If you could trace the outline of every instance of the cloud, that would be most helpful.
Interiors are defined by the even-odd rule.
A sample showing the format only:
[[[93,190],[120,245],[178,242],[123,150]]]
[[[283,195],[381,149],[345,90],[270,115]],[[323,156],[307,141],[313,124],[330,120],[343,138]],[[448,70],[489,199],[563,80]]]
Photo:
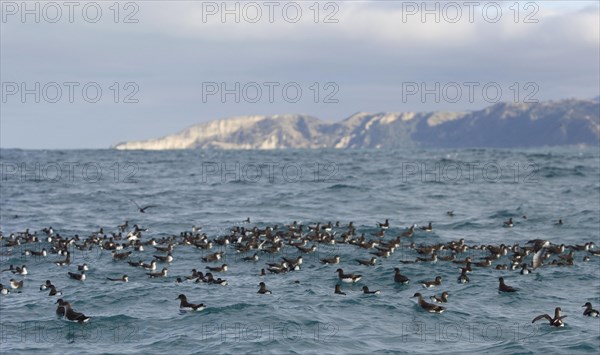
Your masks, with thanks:
[[[501,83],[508,98],[511,84],[533,82],[539,85],[539,100],[566,97],[591,97],[599,95],[599,5],[586,2],[519,2],[519,22],[514,22],[514,3],[502,3],[502,18],[493,24],[482,15],[483,1],[476,7],[472,22],[468,16],[468,8],[460,1],[463,16],[453,23],[454,8],[441,1],[439,7],[446,6],[448,13],[439,15],[439,24],[428,14],[424,23],[419,12],[413,13],[410,2],[369,2],[334,2],[327,9],[321,1],[316,24],[314,2],[300,2],[303,16],[294,24],[280,11],[286,3],[276,6],[272,24],[263,5],[261,21],[254,23],[242,19],[236,24],[230,14],[223,24],[218,13],[207,17],[200,2],[137,2],[138,9],[120,9],[119,23],[115,23],[108,3],[103,3],[103,18],[95,24],[76,17],[74,22],[40,23],[22,22],[11,17],[2,24],[2,82],[99,82],[108,96],[112,83],[136,82],[139,86],[139,104],[127,105],[104,100],[94,105],[81,101],[38,104],[13,100],[2,104],[1,147],[106,147],[120,140],[141,139],[171,133],[194,123],[236,115],[252,114],[305,113],[328,119],[342,119],[358,111],[397,111],[466,110],[490,105],[480,98],[472,102],[462,100],[456,103],[413,100],[402,102],[402,83],[409,81],[427,84],[472,81]],[[280,99],[273,102],[243,103],[202,102],[202,82],[299,82],[304,88],[305,100],[293,104]],[[339,86],[339,105],[310,101],[310,84],[333,82]],[[69,137],[84,133],[86,124],[97,126],[99,121],[112,126],[102,134],[76,143]],[[123,23],[124,17],[131,14],[139,23]],[[44,132],[32,130],[36,122],[43,124]],[[524,23],[527,14],[537,23]],[[326,16],[338,22],[325,23]]]

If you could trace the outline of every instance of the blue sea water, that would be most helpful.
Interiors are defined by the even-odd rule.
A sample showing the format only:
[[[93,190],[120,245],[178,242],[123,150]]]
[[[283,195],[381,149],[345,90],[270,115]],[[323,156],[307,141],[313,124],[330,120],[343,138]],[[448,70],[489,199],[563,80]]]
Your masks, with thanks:
[[[175,282],[176,277],[189,275],[192,268],[203,270],[207,264],[200,259],[209,252],[177,245],[167,278],[149,279],[144,270],[113,261],[109,252],[94,248],[86,253],[73,249],[73,264],[61,268],[52,263],[63,256],[32,257],[20,255],[26,249],[40,250],[46,242],[0,248],[0,269],[26,264],[30,274],[21,278],[5,271],[0,277],[5,286],[11,278],[24,279],[24,291],[0,297],[0,351],[4,354],[29,353],[372,353],[597,353],[600,347],[600,319],[584,317],[582,305],[587,301],[600,308],[600,256],[583,263],[584,252],[576,252],[574,267],[542,267],[526,277],[515,271],[475,268],[467,285],[457,284],[458,268],[449,262],[401,264],[401,260],[414,260],[416,254],[411,248],[400,248],[388,259],[380,258],[374,267],[359,266],[354,259],[368,259],[371,251],[348,245],[319,245],[316,253],[305,256],[301,270],[279,275],[258,276],[266,262],[278,262],[281,256],[297,257],[298,251],[288,246],[277,255],[262,254],[259,263],[242,262],[231,245],[209,251],[223,250],[230,269],[221,276],[229,282],[227,286]],[[201,226],[211,239],[228,234],[230,228],[278,225],[280,229],[294,221],[307,225],[339,221],[343,227],[351,221],[370,240],[378,229],[375,224],[389,218],[391,226],[383,240],[390,240],[411,225],[433,223],[433,233],[417,231],[409,242],[426,245],[464,239],[467,245],[512,244],[540,238],[568,245],[594,241],[600,249],[600,155],[597,147],[582,147],[517,150],[477,149],[437,150],[393,150],[177,151],[156,152],[99,150],[1,150],[0,225],[4,237],[29,228],[31,232],[50,226],[63,236],[89,236],[102,227],[105,233],[115,232],[125,220],[150,229],[142,239],[168,237]],[[84,326],[55,317],[55,298],[38,289],[49,278],[77,310],[93,317]],[[342,269],[364,275],[357,285],[342,284],[346,297],[333,294],[337,266],[322,265],[318,259],[339,255]],[[444,314],[426,314],[410,297],[416,292],[440,295],[443,290],[451,294]],[[565,328],[554,329],[541,322],[530,324],[534,317],[560,307],[567,316]],[[180,314],[176,298],[182,292],[193,302],[206,304],[203,312]],[[91,267],[85,283],[69,279],[66,272],[85,262]],[[393,269],[398,265],[411,280],[410,286],[394,284]],[[444,278],[441,286],[431,290],[422,288],[417,281],[433,279],[437,274]],[[514,294],[497,293],[498,276],[520,291]],[[149,262],[156,251],[149,246],[129,259]],[[126,274],[131,278],[129,283],[111,283],[104,278]],[[367,296],[360,292],[362,285],[381,290],[381,295]],[[265,281],[273,295],[257,295],[259,281]],[[481,258],[487,254],[472,249],[458,257]],[[140,214],[130,199],[142,205],[158,205]],[[513,217],[514,228],[502,228],[502,221]],[[493,264],[509,263],[507,255]],[[560,217],[565,222],[561,227],[553,225]],[[345,228],[333,228],[339,235]]]

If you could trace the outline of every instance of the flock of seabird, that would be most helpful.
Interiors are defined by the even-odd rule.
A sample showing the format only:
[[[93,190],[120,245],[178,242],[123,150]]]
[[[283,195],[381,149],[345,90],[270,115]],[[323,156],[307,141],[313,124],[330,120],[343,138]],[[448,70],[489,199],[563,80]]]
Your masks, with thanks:
[[[281,255],[283,248],[295,249],[300,255],[296,258],[281,257],[281,262],[267,262],[259,275],[280,274],[301,270],[303,255],[314,253],[320,244],[343,244],[367,251],[372,255],[365,259],[342,260],[339,255],[318,260],[325,265],[336,265],[344,263],[349,266],[370,267],[376,265],[380,258],[388,258],[400,247],[413,249],[418,255],[414,260],[400,260],[402,264],[444,262],[461,270],[456,282],[463,284],[470,283],[468,274],[479,268],[489,268],[493,266],[497,270],[518,270],[524,276],[541,267],[568,267],[574,265],[576,253],[585,253],[582,260],[587,261],[593,256],[600,256],[600,252],[593,250],[595,245],[592,241],[581,245],[557,245],[541,239],[531,240],[524,245],[466,245],[464,239],[441,244],[416,244],[413,237],[416,231],[431,232],[433,227],[431,222],[418,229],[415,223],[396,236],[387,239],[390,221],[376,223],[377,231],[368,238],[363,232],[359,235],[352,222],[342,227],[339,222],[304,226],[295,221],[285,227],[271,226],[265,228],[234,226],[227,235],[211,238],[197,226],[176,236],[164,237],[159,239],[142,236],[149,230],[134,224],[130,230],[128,221],[118,226],[116,232],[107,234],[101,229],[84,238],[78,236],[64,237],[54,231],[52,227],[42,229],[43,236],[28,230],[6,236],[0,233],[0,243],[6,250],[3,255],[10,256],[15,247],[19,246],[24,249],[22,256],[46,257],[51,254],[59,255],[65,258],[54,263],[57,267],[69,266],[71,262],[70,247],[88,251],[94,246],[111,252],[112,260],[125,266],[145,269],[148,278],[166,278],[168,273],[168,267],[159,268],[158,264],[169,264],[174,261],[176,248],[195,248],[209,253],[201,258],[203,262],[221,264],[217,266],[205,266],[206,273],[193,268],[190,275],[178,276],[175,281],[179,283],[189,281],[226,286],[229,282],[213,275],[226,273],[230,266],[221,262],[226,252],[246,254],[240,261],[258,263],[261,254]],[[433,313],[443,313],[449,303],[449,293],[445,291],[439,296],[433,295],[428,298],[434,303],[428,303],[422,293],[416,291],[413,296],[422,310]],[[61,298],[56,301],[57,307],[56,313],[67,320],[82,323],[87,322],[92,318],[72,309],[71,303]],[[561,307],[556,307],[554,317],[544,314],[535,317],[531,323],[544,319],[552,326],[563,326],[566,315],[561,315]],[[361,274],[345,272],[341,266],[334,270],[340,283],[356,283],[364,278]],[[206,306],[202,303],[190,303],[183,293],[177,297],[182,312],[203,310]],[[0,295],[8,295],[11,291],[20,292],[24,289],[24,281],[11,278],[7,287],[0,283]],[[400,267],[390,268],[390,278],[399,285],[410,285],[409,277],[401,273]],[[87,264],[78,265],[77,272],[65,271],[65,277],[82,282],[86,280]],[[418,282],[425,289],[437,288],[444,283],[440,275]],[[0,273],[10,272],[16,277],[29,275],[26,265],[11,266]],[[479,260],[460,259],[459,255],[469,250],[479,250],[487,255]],[[64,295],[48,279],[40,288],[51,296]],[[134,260],[144,249],[152,247],[156,253],[151,261]],[[506,284],[503,277],[499,277],[498,292],[514,293],[520,290]],[[599,317],[599,312],[593,308],[591,302],[585,302],[583,316]],[[129,282],[129,276],[124,274],[119,277],[104,277],[107,282]],[[260,282],[257,293],[263,295],[272,294],[265,282]],[[364,294],[375,295],[382,293],[365,285],[361,288]],[[511,217],[501,225],[507,229],[515,226]],[[155,205],[150,205],[142,207],[133,201],[141,214]],[[338,282],[333,294],[346,295]],[[502,256],[507,256],[510,262],[504,265],[498,261]],[[455,212],[448,210],[447,215],[453,217]],[[220,246],[220,251],[208,252]],[[563,221],[559,219],[557,225],[562,225]],[[441,256],[443,250],[449,255]],[[243,222],[250,223],[249,217]]]

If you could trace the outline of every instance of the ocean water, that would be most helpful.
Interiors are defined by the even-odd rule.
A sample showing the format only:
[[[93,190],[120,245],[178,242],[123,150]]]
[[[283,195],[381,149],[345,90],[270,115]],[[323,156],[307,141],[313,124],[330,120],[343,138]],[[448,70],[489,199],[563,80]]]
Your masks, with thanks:
[[[450,262],[402,264],[403,260],[414,260],[417,254],[407,244],[426,245],[464,239],[467,245],[515,244],[538,238],[568,245],[594,241],[600,249],[600,155],[597,147],[518,150],[472,149],[446,150],[396,150],[182,151],[156,152],[99,150],[42,151],[1,150],[0,225],[4,237],[28,229],[42,235],[41,229],[50,226],[63,237],[88,236],[103,228],[105,233],[114,232],[126,220],[148,229],[142,240],[172,236],[201,225],[210,238],[227,235],[231,227],[283,227],[295,220],[304,225],[339,221],[343,227],[353,220],[358,234],[365,233],[367,239],[375,239],[376,223],[389,218],[391,226],[383,240],[394,238],[411,225],[433,223],[433,233],[418,231],[388,258],[380,258],[374,267],[359,266],[354,259],[368,259],[371,251],[347,244],[319,245],[316,253],[305,255],[301,270],[279,275],[258,276],[265,263],[299,255],[295,247],[287,247],[275,255],[261,253],[258,263],[242,262],[232,245],[205,251],[182,245],[176,246],[166,279],[148,279],[145,270],[112,260],[110,252],[97,248],[84,252],[74,249],[72,265],[60,267],[53,264],[63,256],[32,257],[20,255],[26,249],[41,250],[47,242],[0,248],[0,269],[26,264],[30,275],[20,277],[4,271],[0,277],[5,286],[10,278],[24,279],[24,291],[0,297],[0,351],[4,354],[29,353],[370,353],[597,353],[600,347],[600,319],[584,317],[582,305],[588,301],[600,309],[600,256],[583,263],[584,252],[575,252],[575,265],[568,267],[543,267],[524,277],[517,271],[474,268],[469,285],[457,284],[458,267]],[[175,282],[176,278],[189,275],[192,267],[206,272],[202,256],[220,249],[225,252],[224,261],[231,269],[219,276],[229,281],[227,286]],[[83,325],[56,318],[54,298],[38,288],[49,278],[77,310],[93,317]],[[444,314],[427,314],[410,297],[416,292],[439,295],[446,290],[450,295]],[[530,324],[537,314],[552,313],[559,306],[567,316],[564,328],[553,328],[542,322]],[[364,275],[356,285],[342,284],[346,296],[334,295],[337,268]],[[182,292],[193,302],[206,304],[205,311],[180,314],[176,298]],[[85,262],[91,267],[85,283],[69,279],[66,274]],[[396,265],[412,280],[408,286],[399,286],[392,281]],[[149,245],[143,252],[134,252],[130,259],[149,262],[157,252]],[[499,275],[520,291],[514,294],[497,293]],[[437,275],[443,276],[442,286],[424,290],[417,281],[433,279]],[[318,259],[340,255],[341,265],[322,265]],[[265,281],[273,295],[257,295],[258,282]],[[362,285],[381,290],[381,295],[367,296],[360,292]],[[105,278],[129,274],[130,283],[107,282]],[[483,258],[487,253],[471,250],[456,257]],[[157,205],[140,214],[130,199],[141,205]],[[502,222],[512,216],[515,227],[503,229]],[[507,255],[493,264],[509,263]],[[561,227],[553,224],[560,218],[565,222]],[[339,237],[345,228],[333,228]]]

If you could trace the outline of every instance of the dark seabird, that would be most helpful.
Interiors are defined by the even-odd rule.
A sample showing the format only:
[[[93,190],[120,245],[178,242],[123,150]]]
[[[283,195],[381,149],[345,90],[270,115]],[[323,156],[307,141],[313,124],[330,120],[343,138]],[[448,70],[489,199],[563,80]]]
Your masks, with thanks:
[[[52,286],[52,284],[50,280],[46,280],[45,283],[40,286],[40,290],[45,290],[51,286]]]
[[[0,294],[4,295],[8,295],[10,292],[10,290],[6,288],[1,284],[0,285]]]
[[[412,237],[414,234],[415,225],[413,225],[410,227],[401,234],[402,237]]]
[[[184,277],[188,280],[197,279],[199,278],[204,279],[204,276],[202,272],[198,272],[195,268],[191,270],[192,274],[188,276]]]
[[[167,268],[163,268],[160,272],[155,272],[147,273],[147,276],[148,274],[150,278],[166,277],[168,272],[168,270]]]
[[[446,214],[451,217],[454,216],[454,212],[452,209],[451,211],[447,211]]]
[[[260,288],[257,292],[257,293],[262,294],[272,294],[272,292],[266,288],[266,284],[264,282],[260,282],[259,284]]]
[[[408,284],[410,282],[409,278],[404,275],[403,276],[400,272],[400,270],[397,266],[396,268],[394,268],[395,273],[394,277],[394,281],[398,283],[404,284]]]
[[[75,312],[71,307],[70,303],[68,302],[64,302],[63,305],[65,309],[65,317],[67,320],[82,323],[88,322],[91,318],[92,317],[86,316],[82,313],[78,312]]]
[[[499,291],[502,292],[515,292],[518,290],[514,288],[505,284],[504,281],[503,277],[499,277]]]
[[[458,260],[452,261],[453,263],[458,264],[466,264],[471,262],[471,258],[469,257],[467,257],[463,260]]]
[[[18,281],[18,282],[14,279],[10,279],[10,287],[13,289],[19,289],[23,288],[23,280]]]
[[[362,287],[362,289],[364,294],[380,294],[380,290],[370,291],[369,289],[366,285]]]
[[[225,252],[215,252],[217,253],[210,254],[205,257],[202,257],[202,260],[206,262],[211,262],[220,260],[224,253]]]
[[[61,298],[56,301],[56,304],[58,304],[56,312],[57,315],[64,316],[65,314],[65,304],[66,302]]]
[[[335,271],[338,273],[338,278],[344,282],[353,283],[359,281],[362,277],[362,275],[346,274],[344,274],[343,270],[340,268]]]
[[[157,262],[156,260],[152,260],[149,264],[143,263],[139,266],[149,271],[153,271],[156,270],[156,266]]]
[[[377,258],[375,257],[373,257],[369,260],[365,260],[357,259],[356,261],[361,265],[369,266],[373,266],[376,264]]]
[[[123,260],[129,257],[132,252],[130,251],[125,252],[121,253],[117,253],[114,249],[112,252],[112,256],[114,260]]]
[[[424,226],[420,228],[422,230],[427,232],[431,232],[433,230],[432,226],[432,222],[429,222],[427,226]]]
[[[217,284],[223,286],[229,285],[227,284],[229,283],[225,280],[220,278],[215,279],[217,280],[213,280],[212,284]]]
[[[569,245],[568,248],[578,251],[589,251],[589,250],[594,248],[595,244],[592,242],[588,242],[583,245]]]
[[[259,257],[257,253],[253,253],[255,254],[252,256],[250,256],[242,258],[243,261],[250,261],[255,262],[259,260]]]
[[[285,261],[281,263],[267,263],[268,267],[267,270],[272,273],[278,273],[276,274],[287,272],[289,264]]]
[[[107,280],[113,281],[128,282],[128,276],[126,275],[124,275],[120,278],[108,278],[107,276]]]
[[[475,263],[475,266],[480,267],[488,267],[492,265],[492,261],[488,258],[487,257],[484,261],[478,262]]]
[[[304,257],[300,256],[295,259],[291,259],[284,257],[282,257],[283,260],[288,263],[289,267],[289,269],[294,270],[299,270],[299,266],[303,263],[303,258]]]
[[[372,236],[383,238],[385,235],[385,229],[381,229],[380,231],[375,233],[371,233]]]
[[[415,293],[412,298],[418,298],[418,302],[421,307],[422,308],[427,311],[431,313],[441,313],[445,311],[444,307],[429,303],[424,300],[422,295],[420,294],[422,293]]]
[[[78,280],[81,281],[85,281],[86,278],[85,271],[82,271],[81,274],[74,273],[70,272],[68,272],[69,277],[72,279]]]
[[[167,252],[169,253],[165,256],[161,256],[153,255],[153,256],[157,261],[170,263],[173,261],[173,257],[171,252]]]
[[[46,257],[47,255],[47,250],[44,248],[40,251],[31,250],[29,249],[24,252],[23,251],[23,255],[30,255],[35,256]]]
[[[61,291],[57,291],[54,285],[52,285],[48,288],[50,289],[49,294],[49,296],[62,295],[62,293]]]
[[[2,272],[9,271],[13,271],[15,268],[11,263],[10,266],[8,269],[0,270],[0,274]]]
[[[562,219],[559,219],[558,222],[557,222],[554,224],[559,226],[564,224],[563,223]]]
[[[426,281],[421,283],[421,285],[425,288],[430,288],[441,285],[442,279],[442,277],[440,276],[436,276],[435,280],[431,281]]]
[[[136,234],[140,232],[146,232],[150,230],[147,228],[143,228],[138,225],[139,224],[134,224],[134,227],[133,232],[130,232],[131,235]]]
[[[67,250],[65,258],[66,259],[55,262],[56,265],[58,266],[62,266],[69,265],[71,261],[70,258],[70,252],[68,251]]]
[[[513,222],[512,218],[513,217],[509,218],[509,220],[503,222],[503,226],[506,227],[513,227]]]
[[[384,229],[388,229],[390,225],[388,219],[386,219],[384,223],[381,223],[377,222],[377,226],[380,228]]]
[[[126,220],[124,224],[118,226],[118,227],[121,231],[122,232],[126,231],[125,230],[128,226],[128,221]]]
[[[435,252],[428,258],[424,258],[418,257],[415,259],[415,263],[420,262],[430,262],[435,263],[438,261],[438,257],[436,253]]]
[[[555,314],[554,318],[551,317],[547,314],[543,314],[536,317],[532,320],[532,323],[544,318],[548,320],[550,325],[552,326],[559,327],[563,327],[564,323],[562,319],[566,318],[568,316],[560,316],[561,308],[556,306],[555,310]]]
[[[430,297],[431,300],[437,303],[447,303],[448,300],[447,299],[449,295],[448,292],[443,292],[441,295],[441,297],[438,297],[434,295]]]
[[[201,304],[194,304],[187,302],[187,298],[184,294],[180,294],[176,299],[180,299],[180,310],[189,311],[201,311],[205,308],[204,304],[200,303]]]
[[[143,261],[140,260],[135,262],[133,261],[127,261],[128,264],[133,267],[140,267],[144,264]]]
[[[600,315],[600,313],[596,310],[592,309],[592,305],[590,302],[586,302],[584,306],[581,307],[586,307],[586,308],[583,313],[584,316],[595,317],[599,317]]]
[[[208,266],[205,268],[213,272],[224,272],[228,270],[228,265],[226,264],[221,265],[223,266],[217,267],[212,267]]]
[[[528,265],[525,263],[523,263],[522,266],[521,272],[520,270],[521,275],[527,275],[531,272],[528,268]]]
[[[196,283],[203,282],[207,282],[205,275],[201,272],[194,271],[197,269],[193,269],[193,273],[192,276],[187,276],[186,279],[194,279],[195,277],[195,281]]]
[[[313,245],[309,248],[307,248],[299,246],[295,247],[301,252],[307,254],[315,252],[317,250],[317,246],[315,245]]]
[[[371,254],[381,257],[385,257],[386,258],[390,256],[391,254],[390,250],[380,250],[377,252],[372,252]]]
[[[28,274],[28,271],[26,265],[22,265],[22,267],[16,267],[15,270],[12,271],[13,274],[26,275]]]
[[[88,265],[85,263],[81,265],[78,265],[78,271],[88,271],[89,269]]]
[[[454,252],[452,252],[451,255],[447,256],[443,256],[437,258],[440,260],[445,261],[455,261],[456,257],[456,253]]]
[[[458,283],[460,283],[465,284],[470,282],[469,278],[467,274],[469,272],[467,268],[461,268],[461,273],[458,278]]]
[[[340,284],[336,284],[335,288],[335,292],[333,293],[338,294],[345,295],[347,294],[341,291],[341,286]]]
[[[338,264],[340,261],[340,257],[337,255],[331,258],[328,258],[322,259],[319,261],[323,264]]]

